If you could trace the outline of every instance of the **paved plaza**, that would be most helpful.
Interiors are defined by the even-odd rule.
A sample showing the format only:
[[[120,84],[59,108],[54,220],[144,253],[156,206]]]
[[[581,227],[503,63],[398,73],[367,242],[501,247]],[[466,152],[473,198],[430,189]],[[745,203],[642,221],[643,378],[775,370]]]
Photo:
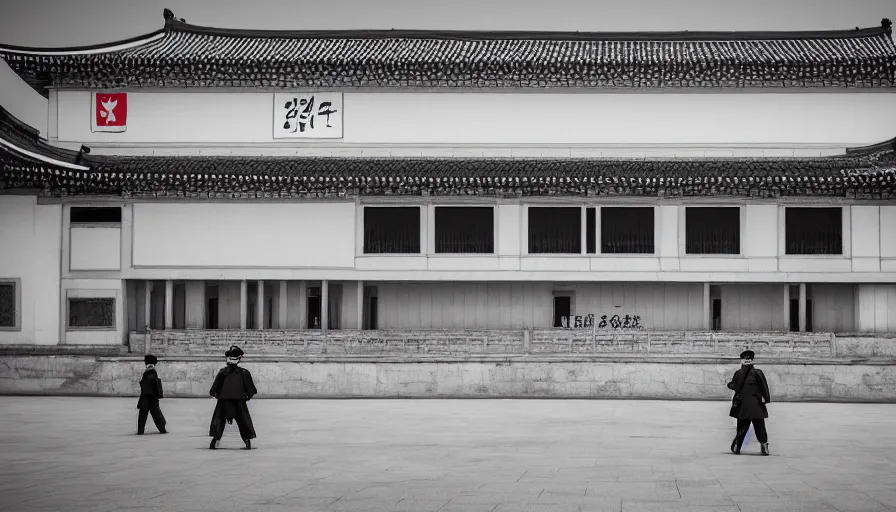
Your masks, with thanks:
[[[145,437],[135,436],[136,398],[0,397],[0,510],[21,512],[202,511],[406,511],[410,512],[617,511],[896,511],[896,405],[796,403],[772,403],[768,422],[772,456],[761,457],[754,437],[738,457],[727,450],[734,431],[724,402],[528,400],[252,400],[250,407],[259,436],[251,452],[243,450],[235,425],[228,425],[219,451],[208,450],[208,424],[215,402],[211,399],[166,399],[161,402],[171,434],[157,434],[150,419]]]

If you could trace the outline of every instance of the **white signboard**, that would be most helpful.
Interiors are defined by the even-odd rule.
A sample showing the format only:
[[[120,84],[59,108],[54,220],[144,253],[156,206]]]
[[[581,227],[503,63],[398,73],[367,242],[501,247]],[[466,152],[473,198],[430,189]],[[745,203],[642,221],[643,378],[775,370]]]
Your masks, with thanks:
[[[274,93],[273,135],[274,139],[293,138],[343,138],[342,124],[343,114],[343,93],[326,92],[324,93],[305,92],[301,93]]]

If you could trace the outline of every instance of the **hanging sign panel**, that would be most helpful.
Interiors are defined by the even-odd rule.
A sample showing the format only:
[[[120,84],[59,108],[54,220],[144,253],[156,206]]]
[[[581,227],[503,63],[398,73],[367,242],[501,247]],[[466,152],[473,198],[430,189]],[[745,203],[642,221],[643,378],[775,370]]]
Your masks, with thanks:
[[[127,93],[92,93],[91,124],[91,130],[94,132],[125,132],[127,128],[127,116],[128,110],[127,97]]]
[[[299,138],[343,138],[342,122],[343,118],[343,93],[325,92],[304,92],[302,93],[274,93],[273,135],[274,139]]]

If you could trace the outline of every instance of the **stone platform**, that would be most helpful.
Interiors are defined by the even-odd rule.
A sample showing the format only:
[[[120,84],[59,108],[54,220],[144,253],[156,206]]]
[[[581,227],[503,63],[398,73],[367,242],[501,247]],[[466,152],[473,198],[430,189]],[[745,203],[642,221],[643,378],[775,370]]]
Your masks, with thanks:
[[[242,451],[235,426],[228,426],[220,451],[208,451],[208,425],[213,399],[166,399],[161,402],[171,433],[159,436],[150,424],[144,437],[135,436],[136,400],[127,398],[0,397],[0,509],[4,512],[234,512],[238,511],[303,512],[460,512],[591,511],[869,512],[896,510],[896,429],[896,405],[795,403],[771,403],[768,424],[773,456],[759,457],[759,447],[752,436],[740,457],[727,451],[733,432],[726,403],[708,402],[565,400],[254,400],[249,403],[259,436],[252,451]]]
[[[740,363],[736,358],[705,355],[640,355],[632,354],[598,355],[577,354],[571,355],[488,355],[411,357],[379,356],[246,356],[242,365],[252,372],[258,389],[264,396],[286,398],[619,398],[729,400],[732,392],[725,386]],[[144,368],[142,356],[32,355],[0,355],[0,394],[30,394],[96,396],[137,396],[139,377]],[[896,361],[871,359],[770,357],[756,360],[768,378],[773,401],[805,401],[896,402]],[[158,370],[168,397],[205,397],[218,369],[225,365],[220,357],[204,356],[161,356]]]

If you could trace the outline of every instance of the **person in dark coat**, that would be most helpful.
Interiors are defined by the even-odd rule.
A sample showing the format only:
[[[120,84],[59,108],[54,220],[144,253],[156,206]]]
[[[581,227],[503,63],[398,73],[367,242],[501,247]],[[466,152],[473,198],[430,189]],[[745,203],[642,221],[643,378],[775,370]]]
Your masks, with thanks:
[[[217,449],[225,427],[225,422],[231,424],[236,421],[246,450],[251,450],[251,439],[255,438],[256,434],[248,408],[246,403],[258,393],[250,372],[238,366],[244,353],[240,348],[234,345],[225,354],[227,365],[218,372],[209,393],[217,402],[210,425],[209,435],[212,439],[209,448]]]
[[[157,357],[148,353],[144,358],[146,368],[139,383],[140,387],[140,397],[138,401],[137,407],[139,411],[138,416],[138,422],[137,435],[143,435],[148,414],[151,414],[156,427],[161,434],[167,434],[166,426],[166,422],[159,405],[159,400],[163,398],[163,391],[161,379],[158,376],[154,366],[158,364]]]
[[[729,415],[737,419],[737,430],[735,438],[731,445],[731,451],[738,455],[752,422],[755,434],[761,445],[762,455],[769,455],[768,437],[765,425],[765,419],[769,417],[766,404],[770,403],[770,393],[766,378],[761,370],[754,367],[753,362],[755,355],[753,351],[747,350],[739,354],[743,364],[735,373],[727,387],[740,396],[742,405],[738,408],[733,406]]]

